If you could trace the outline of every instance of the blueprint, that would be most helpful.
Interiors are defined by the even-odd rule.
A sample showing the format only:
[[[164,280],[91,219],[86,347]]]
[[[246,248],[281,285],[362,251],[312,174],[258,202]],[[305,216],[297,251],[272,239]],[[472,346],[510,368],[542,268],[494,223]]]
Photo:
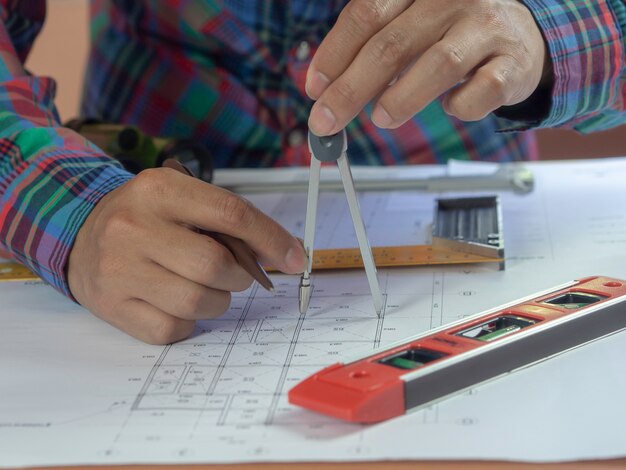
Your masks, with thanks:
[[[626,158],[569,163],[529,163],[536,177],[536,190],[528,195],[501,192],[507,269],[500,272],[496,266],[427,267],[378,270],[385,301],[383,316],[376,317],[364,272],[357,270],[314,274],[311,306],[305,315],[298,314],[298,276],[272,275],[276,290],[273,295],[256,286],[234,295],[230,310],[219,319],[199,322],[194,334],[185,341],[163,347],[142,344],[105,324],[40,282],[3,282],[0,290],[0,466],[81,464],[423,459],[496,459],[534,461],[556,461],[626,456],[626,331],[477,387],[472,390],[388,422],[368,426],[343,423],[290,405],[285,394],[296,383],[324,366],[570,280],[597,274],[626,279]],[[372,246],[428,243],[435,198],[445,195],[405,191],[361,193],[360,204]],[[316,241],[317,248],[357,246],[343,193],[321,193]],[[294,233],[303,234],[305,193],[250,195],[254,203]],[[428,176],[442,172],[441,167],[405,167],[402,173]],[[379,170],[393,176],[399,169]],[[372,169],[354,171],[366,176]]]

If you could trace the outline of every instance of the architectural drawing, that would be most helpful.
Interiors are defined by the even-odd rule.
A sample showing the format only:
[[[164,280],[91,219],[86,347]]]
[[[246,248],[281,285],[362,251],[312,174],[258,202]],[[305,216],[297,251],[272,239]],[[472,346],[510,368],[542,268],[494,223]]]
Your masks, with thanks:
[[[626,455],[624,442],[626,407],[620,406],[626,385],[623,361],[626,348],[624,332],[510,375],[401,418],[373,426],[347,424],[291,406],[285,396],[291,387],[323,366],[570,280],[596,274],[626,279],[626,215],[614,196],[623,190],[626,160],[611,160],[601,163],[531,165],[537,177],[537,191],[525,196],[502,193],[507,270],[486,266],[382,269],[378,273],[385,300],[383,315],[376,317],[365,275],[361,270],[314,274],[312,302],[306,315],[298,313],[298,276],[272,275],[277,290],[273,295],[254,285],[245,292],[234,294],[230,310],[217,320],[201,321],[189,339],[165,347],[145,345],[126,336],[38,282],[0,283],[0,378],[0,406],[0,466],[77,464],[359,460],[395,458],[561,460]],[[436,194],[400,192],[362,194],[360,202],[372,246],[427,243]],[[321,193],[316,248],[357,246],[343,193]],[[303,232],[305,194],[291,194],[254,196],[253,202],[297,235]],[[509,435],[515,446],[485,446]],[[589,407],[590,396],[603,396]]]

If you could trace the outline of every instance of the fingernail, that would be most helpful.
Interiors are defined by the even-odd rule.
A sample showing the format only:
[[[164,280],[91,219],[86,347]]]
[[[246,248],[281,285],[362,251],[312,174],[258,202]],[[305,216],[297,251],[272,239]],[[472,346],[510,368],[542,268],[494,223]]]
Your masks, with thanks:
[[[290,273],[301,273],[305,270],[307,263],[306,254],[304,250],[303,246],[298,243],[298,246],[294,246],[289,249],[285,257],[285,261],[286,267]]]
[[[394,121],[392,118],[382,106],[383,105],[377,104],[372,114],[371,118],[375,125],[381,128],[388,128],[394,125]]]
[[[337,122],[335,117],[331,110],[326,105],[315,104],[309,117],[309,126],[315,135],[322,136],[331,134],[335,127]]]
[[[307,94],[311,99],[316,100],[319,98],[330,83],[330,79],[324,74],[318,71],[312,70],[307,76],[305,86],[305,90]]]

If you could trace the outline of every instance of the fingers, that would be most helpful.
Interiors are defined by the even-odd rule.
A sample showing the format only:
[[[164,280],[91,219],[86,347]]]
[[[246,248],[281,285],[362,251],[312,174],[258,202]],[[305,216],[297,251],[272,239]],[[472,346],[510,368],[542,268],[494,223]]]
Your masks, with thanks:
[[[498,56],[477,70],[473,76],[464,84],[450,93],[444,102],[444,109],[448,113],[466,121],[474,121],[482,119],[488,114],[505,105],[515,104],[520,101],[519,96],[523,93],[524,83],[520,79],[521,74],[517,72],[518,64],[510,56]]]
[[[468,34],[470,30],[475,30],[473,23],[465,22],[456,25],[439,41],[427,50],[407,72],[381,95],[372,113],[372,121],[380,128],[394,128],[400,126],[438,97],[464,80],[478,64],[482,62],[494,52],[494,45],[488,36],[480,33]]]
[[[470,119],[479,119],[502,104],[514,104],[528,98],[539,84],[546,64],[546,44],[531,13],[523,3],[516,0],[474,0],[465,2],[421,0],[408,1],[374,0],[351,0],[314,57],[307,76],[307,93],[316,100],[309,118],[309,128],[318,135],[328,135],[338,132],[371,101],[380,97],[371,119],[379,126],[386,128],[398,127],[438,97],[452,89],[448,105]],[[490,85],[495,95],[487,96]],[[513,69],[515,77],[506,75]]]
[[[302,272],[307,261],[301,242],[245,200],[231,193],[167,168],[145,170],[132,180],[112,191],[101,199],[84,222],[73,245],[68,264],[68,282],[75,299],[98,316],[136,337],[151,343],[161,343],[179,340],[190,334],[195,320],[218,317],[228,309],[232,292],[246,289],[252,281],[229,250],[212,238],[194,231],[195,227],[233,236],[244,241],[261,257],[285,272]]]
[[[326,135],[336,133],[358,114],[368,102],[378,95],[408,66],[444,34],[449,23],[456,13],[456,8],[433,12],[430,4],[423,2],[411,2],[411,7],[400,1],[395,8],[390,10],[390,14],[398,15],[378,31],[374,31],[370,38],[361,47],[357,54],[338,76],[323,71],[331,81],[312,108],[309,120],[310,129],[318,135]],[[315,57],[322,56],[328,49],[321,47]],[[334,69],[339,71],[341,61],[337,60]],[[338,22],[335,35],[340,35]],[[333,69],[329,64],[326,69]],[[321,57],[317,62],[323,62]],[[343,35],[348,35],[344,30]]]
[[[154,263],[146,263],[142,270],[141,278],[127,280],[125,288],[132,292],[134,296],[151,304],[160,310],[178,318],[186,320],[210,319],[218,317],[228,309],[231,299],[230,292],[210,288],[183,278]]]
[[[184,278],[204,286],[219,290],[237,292],[245,290],[252,284],[253,278],[238,264],[230,251],[221,244],[209,236],[198,233],[177,224],[164,224],[156,229],[162,235],[155,239],[153,243],[147,246],[147,254],[149,258],[166,269]]]
[[[166,168],[148,170],[141,173],[135,178],[137,197],[143,200],[153,200],[153,207],[160,215],[183,224],[187,224],[207,230],[230,235],[244,240],[257,255],[271,261],[272,266],[286,273],[298,273],[303,271],[306,264],[306,256],[301,243],[276,222],[253,206],[250,202],[230,192]]]
[[[307,94],[313,99],[318,99],[322,94],[328,85],[343,73],[357,55],[364,44],[374,35],[412,4],[414,0],[352,0],[342,11],[338,18],[336,23],[321,44],[307,72],[306,87]]]
[[[167,344],[182,340],[191,334],[195,325],[194,321],[181,319],[169,315],[151,304],[139,299],[129,299],[117,306],[114,314],[102,318],[115,327],[140,340],[150,344]]]

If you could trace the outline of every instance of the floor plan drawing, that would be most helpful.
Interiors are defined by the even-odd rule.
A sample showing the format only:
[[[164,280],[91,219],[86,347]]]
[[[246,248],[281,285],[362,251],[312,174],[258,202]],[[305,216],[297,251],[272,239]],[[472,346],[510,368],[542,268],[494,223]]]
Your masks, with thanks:
[[[622,207],[607,203],[623,185],[626,160],[610,160],[603,164],[531,165],[537,176],[537,190],[530,194],[500,193],[503,208],[506,270],[488,265],[379,269],[378,275],[384,298],[383,314],[377,318],[363,269],[314,273],[311,303],[306,315],[298,313],[298,276],[271,274],[276,290],[272,294],[257,286],[233,295],[230,310],[218,319],[200,322],[189,339],[163,347],[143,344],[110,327],[40,282],[0,283],[0,466],[71,464],[221,462],[412,459],[499,459],[552,461],[625,455],[626,408],[618,405],[626,392],[624,332],[499,379],[400,418],[371,426],[344,423],[289,405],[286,394],[292,386],[322,367],[573,279],[596,274],[626,279],[626,218]],[[430,243],[430,226],[437,194],[400,191],[361,193],[360,205],[372,246]],[[345,198],[342,192],[321,192],[316,248],[356,247],[356,242]],[[295,234],[303,233],[305,193],[255,194],[252,201]],[[508,435],[516,446],[484,446]],[[572,231],[572,207],[576,207],[576,231]],[[603,397],[586,407],[590,396]],[[577,185],[581,191],[569,191],[567,184]],[[603,419],[601,431],[594,424]]]
[[[361,294],[329,293],[330,285],[319,289],[309,312],[304,315],[297,314],[297,298],[293,296],[269,299],[264,291],[255,287],[247,299],[237,298],[228,316],[233,318],[203,323],[197,342],[184,342],[168,346],[156,363],[134,406],[136,410],[165,408],[174,409],[203,409],[209,396],[213,399],[212,406],[237,406],[232,397],[245,395],[245,403],[271,403],[263,408],[264,417],[255,412],[256,423],[272,424],[282,410],[278,407],[285,404],[285,394],[289,387],[304,377],[344,356],[370,349],[406,336],[407,332],[399,318],[373,315],[370,296]],[[415,329],[425,330],[441,322],[440,308],[433,302],[425,316],[416,318]],[[401,305],[395,296],[386,296],[389,310],[397,309]],[[229,423],[229,409],[215,423],[224,424]],[[434,278],[432,295],[437,296],[436,288],[442,282]],[[297,284],[281,287],[294,293]]]

